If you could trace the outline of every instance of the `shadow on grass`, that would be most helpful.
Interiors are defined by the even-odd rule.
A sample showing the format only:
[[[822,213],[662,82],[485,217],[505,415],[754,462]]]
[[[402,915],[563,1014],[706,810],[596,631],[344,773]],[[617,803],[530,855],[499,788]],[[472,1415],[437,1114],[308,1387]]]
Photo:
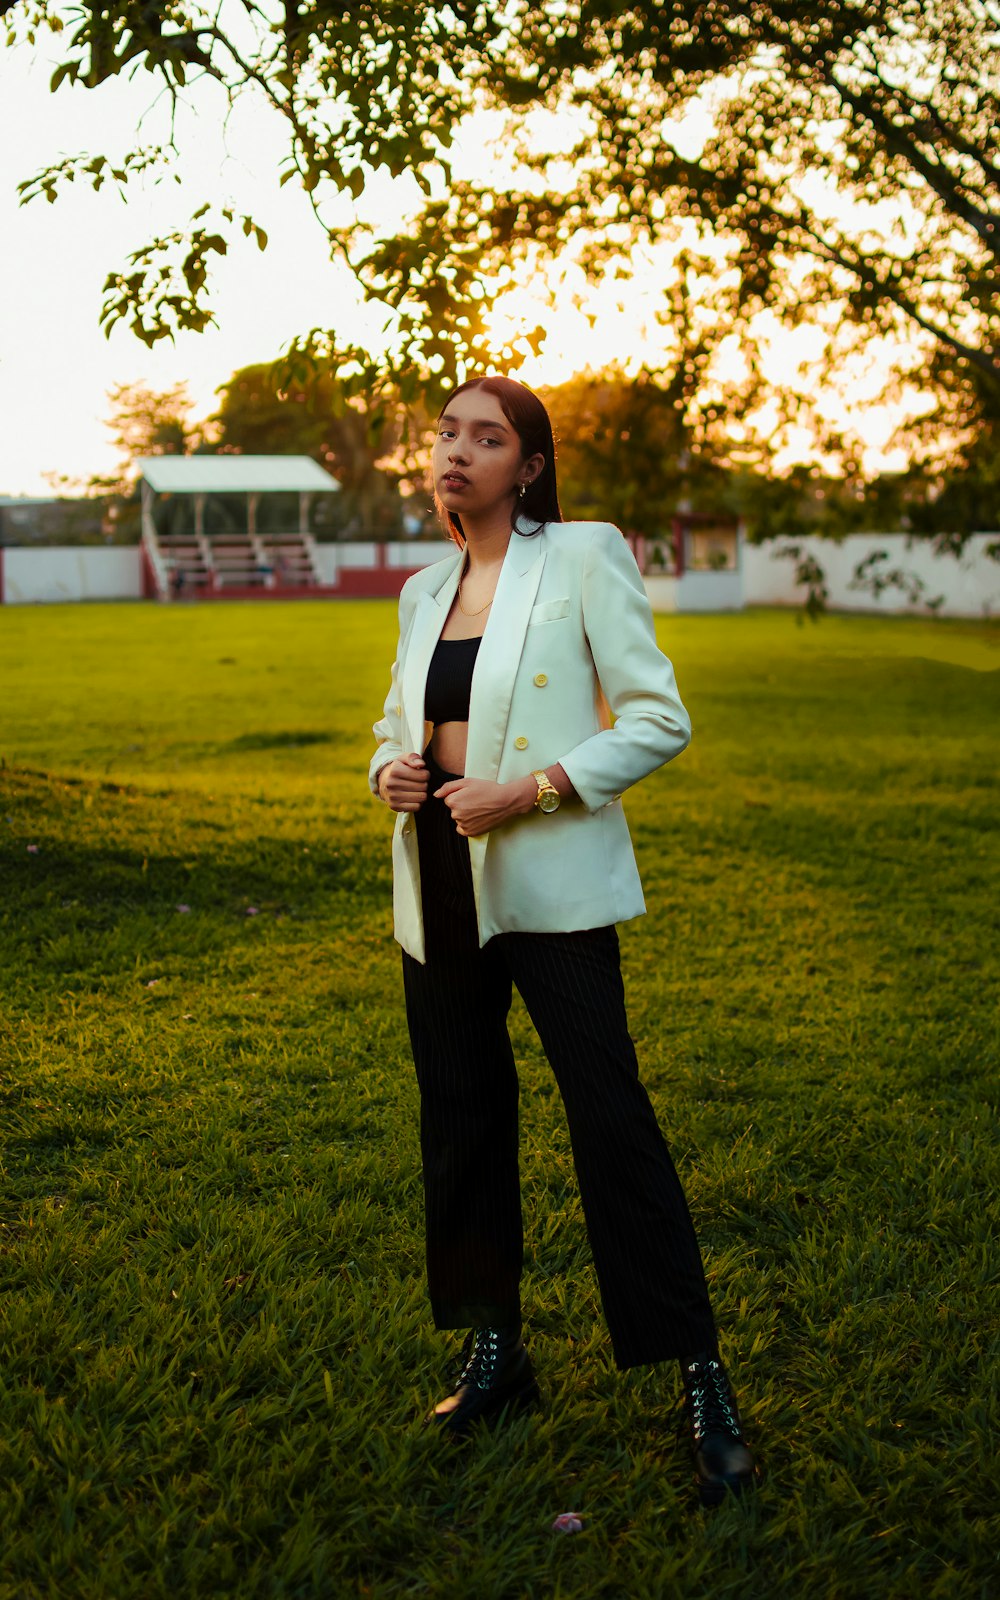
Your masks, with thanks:
[[[0,775],[0,871],[5,891],[0,911],[0,945],[10,982],[44,983],[56,974],[88,974],[103,980],[112,972],[133,969],[149,951],[187,961],[276,938],[299,942],[310,924],[324,943],[337,931],[361,926],[370,915],[385,914],[391,898],[389,849],[372,848],[372,838],[353,822],[299,815],[293,805],[267,812],[268,833],[258,831],[263,815],[236,795],[208,803],[201,797],[151,794],[99,784],[66,783],[47,774],[10,772]]]
[[[261,751],[291,747],[302,747],[334,743],[333,735],[329,732],[280,730],[269,732],[250,732],[215,746],[216,754],[236,753],[257,750]]]

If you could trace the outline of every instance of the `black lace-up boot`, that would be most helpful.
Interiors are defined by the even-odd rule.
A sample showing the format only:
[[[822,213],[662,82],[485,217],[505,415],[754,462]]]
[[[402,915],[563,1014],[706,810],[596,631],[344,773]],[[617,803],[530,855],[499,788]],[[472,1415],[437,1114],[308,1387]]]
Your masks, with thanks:
[[[456,1391],[449,1401],[443,1403],[448,1409],[431,1411],[425,1420],[436,1425],[452,1439],[464,1437],[472,1423],[478,1419],[494,1421],[506,1407],[511,1413],[537,1404],[540,1398],[530,1359],[521,1337],[520,1324],[504,1327],[491,1327],[469,1330],[460,1354],[455,1379]]]
[[[758,1479],[759,1473],[743,1435],[739,1413],[729,1378],[717,1354],[705,1352],[680,1361],[686,1397],[684,1405],[691,1431],[697,1488],[703,1505],[714,1506],[722,1501],[727,1489],[739,1495]]]

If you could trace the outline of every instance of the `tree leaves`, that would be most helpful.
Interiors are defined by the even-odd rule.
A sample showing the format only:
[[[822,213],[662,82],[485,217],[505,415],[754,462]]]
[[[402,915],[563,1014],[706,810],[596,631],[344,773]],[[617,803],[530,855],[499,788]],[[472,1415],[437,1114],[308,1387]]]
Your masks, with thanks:
[[[130,180],[152,169],[165,165],[169,158],[168,152],[160,146],[142,148],[128,153],[116,164],[103,155],[93,156],[85,154],[66,158],[16,185],[22,206],[42,196],[50,203],[56,202],[61,185],[75,182],[78,177],[86,181],[97,191],[110,179],[117,184],[123,198],[125,189]]]
[[[367,295],[385,305],[393,334],[384,366],[396,382],[445,384],[496,360],[512,370],[541,336],[530,331],[498,349],[488,336],[490,306],[510,265],[574,250],[591,273],[633,243],[673,237],[686,218],[695,221],[739,275],[729,331],[743,337],[755,311],[771,307],[790,323],[835,304],[872,336],[921,329],[948,355],[937,380],[966,393],[981,419],[1000,407],[1000,172],[994,132],[1000,118],[1000,32],[993,6],[969,0],[819,0],[807,10],[762,0],[749,9],[721,0],[637,0],[625,10],[607,0],[569,7],[561,0],[512,0],[506,5],[409,0],[285,7],[280,21],[244,0],[238,29],[221,29],[214,12],[191,0],[160,7],[120,2],[75,12],[52,82],[90,88],[140,64],[174,96],[194,67],[214,79],[231,103],[252,87],[286,123],[289,151],[277,183],[300,182],[335,251],[352,266]],[[226,228],[201,229],[204,207],[188,226],[167,233],[108,276],[101,318],[106,330],[123,320],[147,343],[210,324],[211,258],[229,248]],[[327,197],[362,199],[369,176],[378,171],[414,176],[425,202],[386,238],[324,222]],[[103,157],[68,159],[20,185],[21,198],[55,200],[64,182],[124,183],[143,168],[144,151],[114,163]],[[459,177],[450,165],[456,134],[477,107],[505,116],[505,143],[488,174]],[[529,119],[543,109],[577,118],[578,143],[560,168]],[[32,6],[10,24],[24,35],[53,17],[46,5]],[[227,219],[263,250],[267,236],[252,219]],[[347,344],[346,383],[372,365]],[[667,298],[664,323],[681,313]]]

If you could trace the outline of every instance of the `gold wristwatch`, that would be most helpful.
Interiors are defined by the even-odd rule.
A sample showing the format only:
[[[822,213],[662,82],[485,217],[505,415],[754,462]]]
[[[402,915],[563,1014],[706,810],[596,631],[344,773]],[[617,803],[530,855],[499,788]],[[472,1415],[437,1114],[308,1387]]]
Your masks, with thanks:
[[[561,805],[561,797],[558,791],[547,777],[544,771],[539,770],[532,773],[538,787],[537,795],[534,803],[535,807],[546,814],[554,812]]]

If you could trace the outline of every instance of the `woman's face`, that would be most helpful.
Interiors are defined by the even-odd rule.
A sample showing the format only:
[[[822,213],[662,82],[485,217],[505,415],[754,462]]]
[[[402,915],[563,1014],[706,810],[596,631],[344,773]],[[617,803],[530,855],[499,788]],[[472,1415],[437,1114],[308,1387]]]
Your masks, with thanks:
[[[544,464],[541,454],[523,460],[521,440],[504,414],[498,398],[479,387],[465,390],[451,399],[440,417],[432,454],[432,471],[435,489],[446,510],[460,515],[489,513],[516,497],[520,483],[531,481]]]

